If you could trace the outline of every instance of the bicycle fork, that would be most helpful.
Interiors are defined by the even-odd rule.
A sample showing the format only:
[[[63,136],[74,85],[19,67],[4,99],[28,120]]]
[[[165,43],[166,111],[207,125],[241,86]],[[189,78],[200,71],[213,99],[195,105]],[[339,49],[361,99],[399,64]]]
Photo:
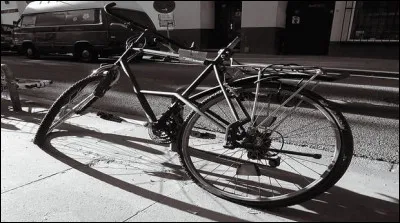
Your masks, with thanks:
[[[98,99],[104,96],[107,91],[119,80],[120,74],[120,73],[117,66],[113,64],[108,64],[110,65],[100,65],[100,68],[97,69],[93,71],[93,73],[89,76],[95,76],[99,75],[104,76],[95,89],[94,92],[84,99],[79,105],[80,109],[75,111],[76,114],[81,114]]]

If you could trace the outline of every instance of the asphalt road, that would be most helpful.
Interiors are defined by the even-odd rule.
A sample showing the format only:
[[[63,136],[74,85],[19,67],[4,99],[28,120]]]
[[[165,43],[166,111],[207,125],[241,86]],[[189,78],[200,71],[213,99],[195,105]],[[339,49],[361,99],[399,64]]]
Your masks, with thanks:
[[[398,79],[360,76],[354,76],[336,83],[324,83],[317,87],[316,91],[325,97],[335,101],[342,109],[352,128],[355,146],[355,155],[376,160],[381,160],[393,163],[399,163],[398,149],[399,145],[399,97],[398,90],[399,84]],[[54,80],[53,84],[42,89],[26,90],[20,90],[21,94],[44,98],[53,101],[67,88],[73,83],[86,76],[101,63],[114,62],[110,60],[101,60],[97,63],[89,64],[76,62],[66,57],[45,57],[40,60],[32,60],[16,56],[2,56],[1,60],[2,64],[7,64],[18,78],[41,79]],[[194,80],[204,67],[192,65],[182,65],[144,61],[139,63],[131,64],[130,66],[142,88],[148,90],[154,90],[173,91],[179,86],[185,85]],[[127,78],[122,76],[119,82],[108,95],[96,104],[97,108],[113,112],[138,115],[143,119],[143,114],[136,98],[131,95],[133,91]],[[156,114],[160,114],[168,107],[170,100],[158,97],[149,97],[150,103],[154,108]],[[203,86],[215,85],[215,78],[211,75],[205,81]]]

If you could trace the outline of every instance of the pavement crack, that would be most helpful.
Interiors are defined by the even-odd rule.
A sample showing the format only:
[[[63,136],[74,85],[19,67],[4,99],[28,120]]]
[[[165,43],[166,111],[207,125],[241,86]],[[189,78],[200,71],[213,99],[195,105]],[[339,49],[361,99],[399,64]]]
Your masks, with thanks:
[[[141,210],[137,211],[136,213],[124,220],[121,222],[125,222],[131,219],[140,213],[146,210],[155,204],[159,202],[153,202],[153,203],[146,207]]]
[[[29,185],[43,180],[54,176],[60,174],[61,174],[67,171],[72,169],[73,168],[69,168],[65,170],[63,170],[58,172],[47,176],[34,181],[32,181],[23,185],[17,187],[1,192],[1,194],[4,194],[17,189],[24,187]]]
[[[144,208],[143,209],[136,212],[136,213],[124,220],[121,222],[125,222],[133,218],[137,215],[151,207],[157,203],[160,203],[160,201],[156,201],[154,202],[148,206]],[[179,189],[180,190],[174,191],[172,192],[167,195],[166,196],[166,197],[170,197],[171,195],[176,193],[183,189],[183,187]],[[183,185],[185,186],[188,184]]]

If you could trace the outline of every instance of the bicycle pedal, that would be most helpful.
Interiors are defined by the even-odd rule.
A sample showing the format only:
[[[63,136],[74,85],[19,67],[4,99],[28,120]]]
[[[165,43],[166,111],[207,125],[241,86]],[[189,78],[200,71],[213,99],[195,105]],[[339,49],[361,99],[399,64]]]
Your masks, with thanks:
[[[120,123],[125,120],[123,120],[123,119],[117,116],[110,113],[100,112],[98,112],[97,115],[98,116],[103,119],[110,121],[118,122]]]

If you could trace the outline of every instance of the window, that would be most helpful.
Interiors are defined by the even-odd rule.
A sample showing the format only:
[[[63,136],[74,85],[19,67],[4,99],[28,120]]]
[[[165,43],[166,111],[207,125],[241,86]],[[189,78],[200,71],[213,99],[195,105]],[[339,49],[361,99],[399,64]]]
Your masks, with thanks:
[[[84,10],[70,11],[66,12],[66,25],[85,24],[95,24],[100,23],[99,16],[99,10],[92,9],[90,10]]]
[[[36,19],[36,15],[27,15],[23,16],[21,24],[21,27],[33,27],[35,24]]]
[[[36,22],[36,26],[52,26],[65,25],[65,13],[63,12],[56,12],[52,13],[48,13],[38,14],[37,17]]]
[[[393,40],[399,40],[399,1],[356,1],[355,7],[353,7],[352,18],[351,26],[350,27],[349,40],[363,40],[370,41]]]

